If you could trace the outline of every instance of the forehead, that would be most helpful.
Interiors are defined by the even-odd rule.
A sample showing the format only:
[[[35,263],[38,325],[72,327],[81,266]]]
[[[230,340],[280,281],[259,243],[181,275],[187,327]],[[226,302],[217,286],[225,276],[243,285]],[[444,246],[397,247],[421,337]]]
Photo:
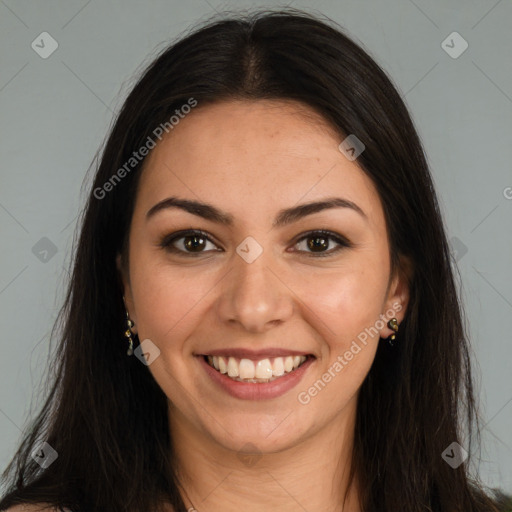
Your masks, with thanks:
[[[379,198],[373,183],[354,161],[349,161],[338,147],[343,138],[313,110],[296,102],[259,100],[222,102],[201,107],[200,104],[168,133],[147,156],[139,185],[137,206],[147,211],[153,204],[171,195],[207,201],[230,211],[236,216],[258,215],[264,212],[271,213],[283,207],[336,195],[358,203],[370,217],[382,215]]]

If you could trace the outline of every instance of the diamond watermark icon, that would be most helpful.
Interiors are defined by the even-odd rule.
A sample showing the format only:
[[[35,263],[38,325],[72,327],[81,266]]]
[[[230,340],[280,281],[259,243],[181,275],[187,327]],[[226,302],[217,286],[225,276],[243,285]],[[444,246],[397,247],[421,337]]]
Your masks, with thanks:
[[[454,236],[450,240],[450,244],[452,251],[453,256],[456,262],[458,262],[468,251],[468,247],[458,238]]]
[[[242,448],[242,449],[237,452],[237,456],[242,463],[247,466],[250,467],[254,466],[262,457],[262,454],[258,448],[254,444],[250,443],[246,443]]]
[[[59,45],[57,41],[47,32],[42,32],[32,41],[31,46],[34,51],[43,59],[49,58],[57,49]]]
[[[52,241],[46,237],[42,237],[32,248],[32,252],[41,262],[46,263],[56,254],[58,249]]]
[[[154,362],[160,355],[161,351],[150,339],[144,339],[141,343],[134,351],[134,353],[139,360],[145,365],[148,366]]]
[[[338,147],[339,149],[344,155],[348,160],[353,161],[365,150],[365,145],[355,134],[351,134],[343,140]]]
[[[468,43],[458,32],[454,31],[440,44],[443,49],[451,58],[456,59],[464,53],[468,47]]]
[[[46,442],[43,442],[37,449],[32,452],[31,457],[44,469],[48,468],[58,457],[58,453]]]
[[[446,448],[442,454],[442,458],[454,469],[460,466],[467,458],[468,454],[457,442],[453,442]]]
[[[237,246],[236,251],[247,263],[252,263],[262,254],[263,250],[262,246],[252,237],[248,236]]]

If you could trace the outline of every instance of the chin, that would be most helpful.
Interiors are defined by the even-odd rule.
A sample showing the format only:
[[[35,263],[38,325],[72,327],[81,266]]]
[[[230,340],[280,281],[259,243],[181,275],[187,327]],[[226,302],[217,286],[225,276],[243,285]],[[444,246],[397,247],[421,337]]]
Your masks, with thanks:
[[[207,423],[209,434],[217,443],[230,450],[241,453],[252,450],[258,453],[271,453],[285,450],[299,443],[305,434],[298,424],[289,422],[288,414],[292,417],[293,413],[287,413],[278,415],[271,415],[267,413],[251,414],[244,413],[230,418],[225,418],[221,425],[216,424],[213,432],[211,421]]]

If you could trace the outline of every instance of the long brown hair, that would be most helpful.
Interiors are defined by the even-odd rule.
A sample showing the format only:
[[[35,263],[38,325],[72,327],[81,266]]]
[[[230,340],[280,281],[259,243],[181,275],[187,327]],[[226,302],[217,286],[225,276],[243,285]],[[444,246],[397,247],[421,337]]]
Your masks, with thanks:
[[[6,491],[0,509],[23,501],[68,506],[74,511],[157,511],[164,499],[181,512],[186,512],[176,476],[167,416],[167,399],[144,365],[126,355],[124,306],[115,260],[118,253],[126,255],[127,239],[143,159],[116,181],[114,176],[157,128],[193,97],[200,106],[228,99],[291,99],[314,108],[339,132],[340,138],[353,133],[367,146],[357,160],[362,170],[372,179],[383,201],[394,269],[403,254],[415,264],[409,305],[394,348],[382,343],[360,391],[352,469],[361,486],[361,507],[365,512],[477,512],[505,510],[506,497],[497,491],[495,497],[468,474],[475,426],[479,444],[479,419],[475,403],[468,342],[447,239],[423,148],[406,107],[390,79],[362,47],[356,44],[333,21],[293,9],[242,14],[231,14],[207,22],[161,52],[148,67],[124,103],[104,147],[83,213],[67,296],[51,335],[60,329],[59,342],[51,367],[52,388],[3,477]],[[469,458],[454,470],[441,455],[453,441],[463,445],[462,435],[467,434]],[[42,439],[57,451],[58,459],[44,471],[30,455]],[[106,182],[113,184],[104,194]]]

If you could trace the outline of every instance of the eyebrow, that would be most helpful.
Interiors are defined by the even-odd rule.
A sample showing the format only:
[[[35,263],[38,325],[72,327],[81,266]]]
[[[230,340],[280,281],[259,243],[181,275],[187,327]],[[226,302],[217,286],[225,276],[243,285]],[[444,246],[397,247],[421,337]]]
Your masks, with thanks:
[[[230,214],[222,211],[214,206],[209,204],[187,199],[182,199],[175,197],[169,197],[156,204],[147,211],[146,216],[146,221],[153,217],[158,212],[168,209],[177,208],[210,221],[231,227],[234,225],[234,217]],[[280,227],[293,223],[307,216],[327,209],[336,208],[348,208],[354,210],[368,222],[368,218],[365,213],[358,205],[351,201],[341,198],[333,197],[320,201],[307,203],[285,209],[280,210],[273,223],[273,228]]]

